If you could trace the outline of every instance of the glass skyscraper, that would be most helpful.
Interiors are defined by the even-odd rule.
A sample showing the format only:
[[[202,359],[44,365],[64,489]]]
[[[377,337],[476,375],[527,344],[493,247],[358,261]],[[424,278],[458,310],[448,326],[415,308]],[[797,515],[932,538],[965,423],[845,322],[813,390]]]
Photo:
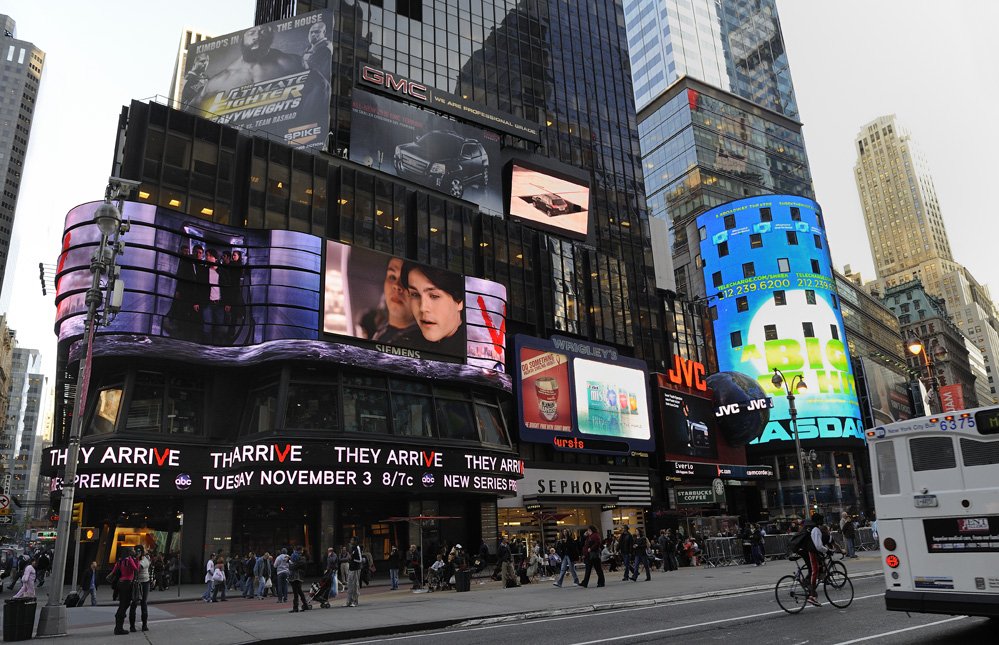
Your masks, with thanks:
[[[0,200],[0,311],[7,311],[9,306],[11,286],[6,279],[7,268],[13,268],[14,264],[10,259],[16,260],[16,242],[12,243],[15,215],[37,96],[46,54],[31,43],[15,38],[15,21],[9,16],[0,14],[0,65],[2,69],[0,76],[0,94],[6,98],[0,106],[0,176],[3,182],[3,194]]]
[[[739,1],[735,0],[670,0],[654,3],[629,0],[625,5],[649,214],[669,221],[678,293],[706,296],[699,273],[687,266],[697,258],[689,251],[687,226],[697,214],[723,203],[748,196],[777,193],[814,197],[790,73],[774,0]]]

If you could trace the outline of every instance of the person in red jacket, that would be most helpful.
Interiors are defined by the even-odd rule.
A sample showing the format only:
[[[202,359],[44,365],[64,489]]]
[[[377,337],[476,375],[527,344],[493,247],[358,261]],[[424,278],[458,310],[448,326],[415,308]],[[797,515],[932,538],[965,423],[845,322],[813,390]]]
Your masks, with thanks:
[[[586,567],[583,580],[580,584],[581,587],[587,587],[590,576],[591,569],[596,569],[597,577],[597,587],[603,587],[605,584],[604,576],[600,559],[601,547],[601,541],[599,533],[594,525],[590,525],[586,530],[582,553]]]
[[[114,635],[124,635],[130,633],[124,629],[124,622],[127,611],[131,603],[133,583],[139,568],[134,549],[130,548],[126,552],[125,557],[118,560],[111,575],[118,574],[119,607],[115,615]],[[134,617],[133,613],[130,631],[135,633]]]

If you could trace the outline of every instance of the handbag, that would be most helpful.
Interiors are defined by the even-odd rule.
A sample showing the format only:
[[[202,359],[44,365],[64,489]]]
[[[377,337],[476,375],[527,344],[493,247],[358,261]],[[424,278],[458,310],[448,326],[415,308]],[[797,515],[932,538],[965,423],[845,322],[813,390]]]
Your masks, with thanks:
[[[114,584],[119,580],[119,573],[116,569],[106,576],[107,583]]]
[[[410,570],[409,574],[409,578],[411,581],[415,581],[416,580],[416,576],[415,571],[411,570]]]
[[[265,581],[264,586],[265,589],[270,589],[274,586],[273,585],[271,578],[268,577]]]

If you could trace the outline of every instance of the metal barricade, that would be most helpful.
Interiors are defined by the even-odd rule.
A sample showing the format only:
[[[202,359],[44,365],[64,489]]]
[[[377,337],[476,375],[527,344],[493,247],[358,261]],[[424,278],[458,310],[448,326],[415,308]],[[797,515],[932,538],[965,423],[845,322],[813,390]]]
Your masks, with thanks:
[[[786,559],[789,549],[789,545],[792,535],[786,534],[774,534],[764,536],[764,542],[765,558],[768,560],[775,560]]]
[[[717,537],[704,540],[705,544],[705,548],[701,557],[712,567],[735,565],[742,559],[741,542],[738,538]]]
[[[871,527],[857,529],[855,543],[856,550],[864,551],[877,550],[879,549],[879,545],[878,540]]]

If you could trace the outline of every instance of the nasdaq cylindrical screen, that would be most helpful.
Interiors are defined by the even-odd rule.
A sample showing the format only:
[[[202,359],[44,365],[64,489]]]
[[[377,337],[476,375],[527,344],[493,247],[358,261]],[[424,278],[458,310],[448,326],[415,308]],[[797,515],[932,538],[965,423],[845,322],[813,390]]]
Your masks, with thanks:
[[[800,439],[862,439],[859,405],[847,347],[841,310],[833,279],[831,261],[821,211],[814,201],[797,196],[769,195],[734,201],[697,216],[703,271],[717,345],[719,370],[742,372],[755,379],[775,401],[769,421],[755,444],[794,439],[785,389],[773,385],[774,368],[781,370],[788,385],[800,375],[808,389],[794,398]]]

